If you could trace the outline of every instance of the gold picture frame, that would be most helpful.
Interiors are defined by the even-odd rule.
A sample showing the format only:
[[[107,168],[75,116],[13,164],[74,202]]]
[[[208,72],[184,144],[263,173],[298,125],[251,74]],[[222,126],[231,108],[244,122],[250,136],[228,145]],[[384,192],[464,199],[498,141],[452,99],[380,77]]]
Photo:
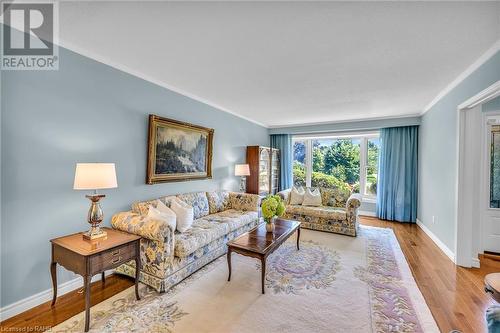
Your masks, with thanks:
[[[148,155],[147,164],[147,171],[146,184],[152,184],[212,178],[212,150],[214,129],[208,128],[154,115],[149,115]]]

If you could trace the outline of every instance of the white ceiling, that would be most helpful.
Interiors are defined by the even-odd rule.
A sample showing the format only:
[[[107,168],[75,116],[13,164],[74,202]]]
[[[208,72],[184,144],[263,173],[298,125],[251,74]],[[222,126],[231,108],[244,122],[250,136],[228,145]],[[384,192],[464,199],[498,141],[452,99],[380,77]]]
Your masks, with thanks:
[[[308,2],[220,2],[172,2],[60,2],[60,36],[62,45],[230,112],[270,127],[289,125],[411,115],[420,113],[431,100],[500,38],[500,2]]]

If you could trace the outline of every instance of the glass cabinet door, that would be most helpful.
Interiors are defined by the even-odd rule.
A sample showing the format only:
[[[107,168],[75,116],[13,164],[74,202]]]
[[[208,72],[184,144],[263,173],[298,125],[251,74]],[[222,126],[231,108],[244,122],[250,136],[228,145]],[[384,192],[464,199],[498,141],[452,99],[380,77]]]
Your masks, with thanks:
[[[275,195],[278,191],[279,186],[280,170],[280,153],[279,149],[272,149],[272,156],[271,160],[272,166],[271,165],[272,170],[270,182],[271,182],[271,193]]]
[[[264,195],[269,194],[270,190],[269,186],[270,168],[270,150],[267,148],[261,148],[260,152],[259,163],[259,194]]]

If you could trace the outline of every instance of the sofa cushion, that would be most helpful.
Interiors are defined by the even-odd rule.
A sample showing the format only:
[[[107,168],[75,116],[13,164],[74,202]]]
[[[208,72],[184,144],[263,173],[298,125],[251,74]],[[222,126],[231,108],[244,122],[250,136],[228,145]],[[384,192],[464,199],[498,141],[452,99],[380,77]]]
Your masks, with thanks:
[[[176,222],[176,230],[182,233],[188,230],[193,225],[194,219],[193,207],[189,205],[180,199],[172,200],[171,207],[175,214],[177,219]]]
[[[149,219],[158,220],[162,221],[168,224],[171,229],[172,230],[176,230],[177,221],[177,217],[174,211],[169,208],[164,204],[160,201],[159,200],[157,207],[158,208],[151,207],[150,205],[147,216]]]
[[[209,205],[206,192],[195,192],[191,193],[181,194],[176,197],[193,207],[194,219],[197,219],[201,217],[205,216],[209,214]]]
[[[185,257],[192,253],[198,249],[223,236],[229,232],[229,227],[225,224],[199,219],[194,221],[192,227],[182,233],[176,232],[175,237],[174,255],[178,257]]]
[[[210,214],[212,214],[224,211],[230,208],[229,192],[225,191],[215,191],[213,192],[207,192],[207,196],[209,205],[209,210]]]
[[[258,211],[260,202],[260,196],[255,194],[244,193],[234,192],[229,192],[230,200],[230,204],[231,208],[240,211]]]
[[[321,194],[318,188],[310,189],[312,188],[306,188],[304,198],[302,203],[300,203],[304,206],[313,206],[317,207],[321,206],[322,202],[322,199]]]
[[[231,232],[245,225],[250,223],[258,218],[258,212],[252,211],[240,211],[232,209],[217,213],[209,215],[202,218],[202,219],[207,221],[225,224],[228,226],[229,230],[228,232]]]
[[[147,215],[148,213],[149,206],[157,207],[157,200],[159,200],[163,203],[168,207],[170,207],[171,200],[175,199],[177,197],[175,196],[166,196],[158,199],[148,200],[146,201],[134,202],[131,207],[133,212],[137,214],[143,215]]]
[[[258,219],[258,213],[253,211],[244,212],[231,209],[219,213],[208,215],[194,221],[193,225],[190,229],[183,233],[175,233],[175,247],[174,254],[178,257],[185,257],[213,241]]]
[[[341,207],[345,207],[347,201],[351,194],[348,189],[332,188],[322,188],[320,189],[322,200],[322,206]]]
[[[345,209],[326,206],[313,207],[309,206],[295,205],[286,205],[286,213],[316,217],[320,217],[332,220],[346,220],[346,213]]]
[[[293,186],[290,192],[289,197],[289,204],[294,205],[300,205],[303,203],[305,195],[305,191],[303,187],[299,187]]]

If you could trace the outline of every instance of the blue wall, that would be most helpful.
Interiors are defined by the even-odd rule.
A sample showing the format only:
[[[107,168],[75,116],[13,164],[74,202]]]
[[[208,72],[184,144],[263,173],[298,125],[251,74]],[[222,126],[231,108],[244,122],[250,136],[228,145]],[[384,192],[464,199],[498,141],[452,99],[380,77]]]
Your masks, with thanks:
[[[2,160],[1,179],[1,306],[7,305],[51,287],[49,268],[50,250],[49,239],[87,229],[86,214],[90,203],[84,196],[86,192],[72,190],[75,162],[115,162],[119,188],[103,191],[108,196],[102,201],[107,226],[113,213],[128,209],[133,201],[153,198],[163,195],[183,192],[238,188],[238,180],[232,176],[234,164],[245,162],[246,145],[267,145],[270,140],[267,129],[82,56],[60,48],[60,69],[56,71],[6,71],[1,73],[1,156]],[[213,164],[213,179],[155,185],[145,185],[147,145],[148,117],[150,113],[215,128]],[[74,274],[59,269],[59,283],[74,278]]]
[[[454,251],[455,245],[456,215],[456,197],[457,167],[458,160],[457,151],[457,119],[458,115],[457,106],[494,83],[500,79],[500,52],[498,52],[440,100],[422,117],[422,123],[420,127],[419,142],[419,196],[418,219],[430,229],[450,250]],[[435,224],[432,224],[432,216],[435,216]]]

